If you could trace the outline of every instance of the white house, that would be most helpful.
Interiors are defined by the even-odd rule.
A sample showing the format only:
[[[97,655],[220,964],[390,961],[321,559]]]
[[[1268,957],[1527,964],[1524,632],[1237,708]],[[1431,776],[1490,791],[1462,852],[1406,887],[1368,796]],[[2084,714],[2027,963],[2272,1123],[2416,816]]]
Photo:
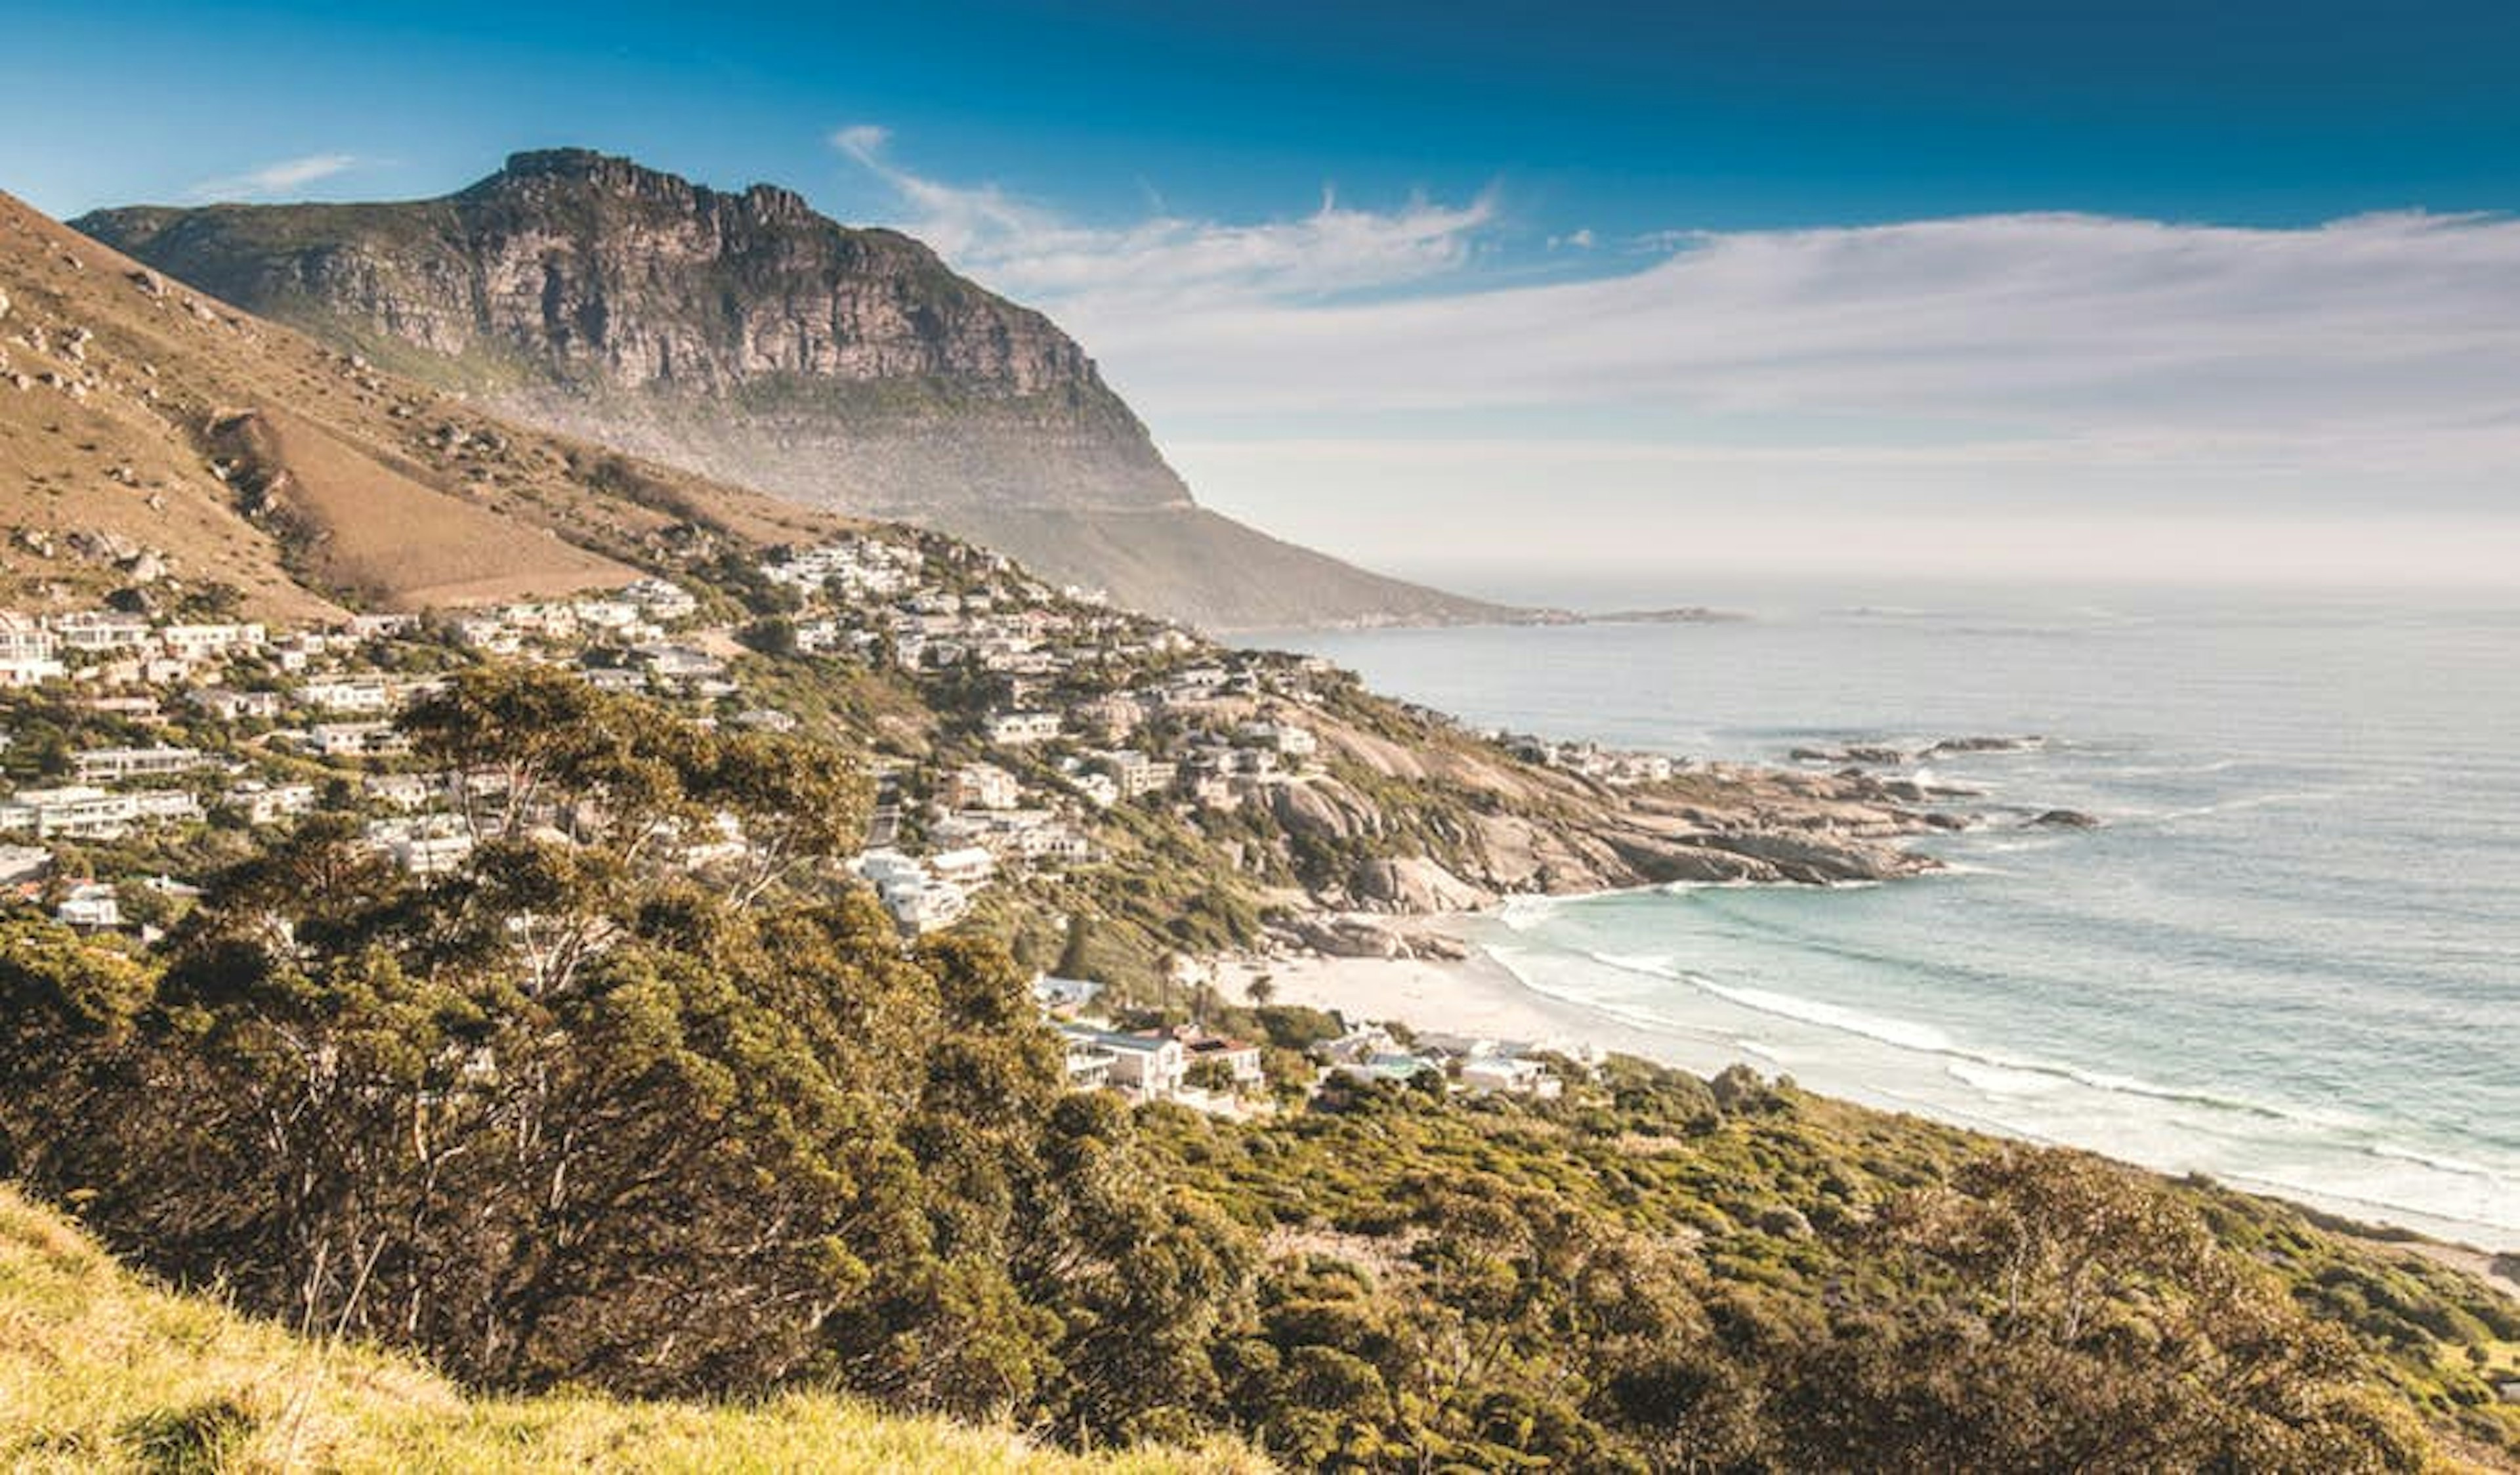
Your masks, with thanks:
[[[90,611],[63,615],[52,622],[52,627],[65,647],[80,651],[99,652],[137,648],[148,643],[151,637],[151,627],[145,618],[109,611]]]
[[[1087,1039],[1071,1037],[1065,1040],[1064,1067],[1067,1086],[1073,1090],[1089,1090],[1104,1088],[1111,1084],[1111,1070],[1116,1058],[1115,1053]]]
[[[198,817],[202,811],[198,799],[187,791],[114,792],[87,786],[64,786],[54,788],[21,789],[0,804],[0,832],[32,832],[38,839],[70,838],[115,839],[127,834],[133,825],[148,820]]]
[[[396,693],[389,682],[379,676],[345,676],[305,682],[298,689],[298,698],[304,705],[323,712],[340,714],[383,714],[394,709]]]
[[[248,781],[232,787],[224,796],[226,804],[243,814],[250,824],[269,824],[284,818],[308,813],[317,808],[318,793],[314,785],[305,783],[272,785],[257,781]]]
[[[618,591],[619,598],[644,610],[650,618],[662,623],[690,617],[698,611],[697,598],[677,585],[659,578],[648,577],[633,582]]]
[[[941,881],[968,890],[984,885],[996,872],[995,856],[986,848],[971,846],[938,853],[927,857],[925,864],[927,871]]]
[[[315,724],[307,734],[306,745],[317,754],[332,758],[391,756],[407,753],[410,748],[409,740],[388,721],[371,721]]]
[[[192,688],[186,693],[187,699],[206,714],[225,721],[274,718],[281,713],[283,703],[282,694],[276,691],[243,690],[221,686]]]
[[[56,633],[31,617],[12,612],[0,612],[0,661],[19,662],[49,662],[57,656],[61,641]]]
[[[187,662],[196,662],[257,650],[267,642],[267,630],[261,623],[201,623],[166,625],[157,632],[157,642],[170,657]]]
[[[370,843],[387,853],[400,868],[415,875],[440,875],[459,868],[473,850],[473,841],[460,815],[436,812],[408,818],[372,821],[365,832]]]
[[[1481,1092],[1524,1095],[1543,1100],[1556,1099],[1562,1092],[1562,1082],[1545,1065],[1538,1061],[1518,1056],[1488,1055],[1464,1060],[1460,1068],[1459,1079],[1464,1088]]]
[[[1175,763],[1155,760],[1137,750],[1118,750],[1098,755],[1097,762],[1110,778],[1120,799],[1132,799],[1168,790],[1177,780],[1178,769]]]
[[[108,931],[121,928],[123,921],[116,888],[112,883],[87,882],[70,888],[57,908],[55,920],[80,931]]]
[[[1181,1093],[1189,1059],[1180,1041],[1170,1036],[1130,1034],[1070,1026],[1061,1029],[1073,1046],[1079,1043],[1110,1054],[1105,1077],[1109,1084],[1145,1101],[1171,1099]]]
[[[993,764],[973,763],[963,766],[950,775],[945,786],[945,802],[949,807],[1002,810],[1014,808],[1020,801],[1020,787],[1014,775]]]
[[[1012,747],[1026,746],[1055,740],[1060,735],[1061,721],[1058,713],[1044,711],[1016,711],[995,714],[988,720],[988,738],[993,744]]]
[[[76,776],[83,782],[179,774],[202,767],[208,761],[200,749],[159,745],[147,748],[118,747],[89,750],[71,756]]]
[[[67,675],[67,668],[61,661],[47,657],[10,656],[0,658],[0,687],[11,688],[32,687],[49,680],[61,679]]]
[[[875,887],[879,899],[904,932],[922,934],[952,925],[968,912],[968,894],[959,885],[933,875],[921,862],[891,851],[870,851],[859,858],[855,870]]]
[[[425,806],[445,790],[444,780],[427,775],[403,773],[368,774],[362,781],[363,791],[370,800],[405,810],[415,810]]]
[[[1276,752],[1282,757],[1297,759],[1309,758],[1318,753],[1318,738],[1309,729],[1286,723],[1256,722],[1243,725],[1242,736]]]

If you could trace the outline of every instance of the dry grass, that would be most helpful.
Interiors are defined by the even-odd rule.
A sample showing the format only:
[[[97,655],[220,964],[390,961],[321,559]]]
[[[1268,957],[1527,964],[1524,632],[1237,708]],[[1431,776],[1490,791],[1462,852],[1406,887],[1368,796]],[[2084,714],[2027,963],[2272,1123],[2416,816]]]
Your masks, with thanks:
[[[355,592],[364,602],[395,609],[464,606],[618,586],[637,576],[637,570],[564,542],[547,530],[520,526],[518,519],[462,499],[398,473],[301,417],[284,410],[265,409],[229,421],[222,438],[253,463],[271,509],[266,520],[291,526],[306,569],[324,585]]]
[[[461,398],[345,358],[297,334],[142,270],[135,262],[0,193],[0,289],[10,305],[0,324],[0,608],[77,608],[131,580],[112,560],[72,550],[72,534],[103,534],[162,555],[172,583],[234,585],[253,616],[291,622],[338,616],[332,593],[404,607],[562,593],[631,576],[616,565],[650,562],[659,536],[679,523],[742,544],[819,540],[859,524],[490,418]],[[263,448],[292,473],[317,542],[292,551],[266,523],[243,515],[240,492],[216,469],[234,450],[215,429],[248,411],[269,428]],[[300,587],[289,566],[301,558],[315,588]]]
[[[319,1345],[198,1299],[158,1290],[119,1267],[62,1218],[0,1187],[0,1466],[15,1471],[780,1471],[918,1470],[1062,1472],[1261,1471],[1266,1463],[1239,1450],[1079,1457],[1038,1449],[1012,1433],[888,1416],[832,1398],[793,1396],[748,1406],[619,1402],[588,1397],[497,1400],[469,1398],[416,1362],[364,1348]]]

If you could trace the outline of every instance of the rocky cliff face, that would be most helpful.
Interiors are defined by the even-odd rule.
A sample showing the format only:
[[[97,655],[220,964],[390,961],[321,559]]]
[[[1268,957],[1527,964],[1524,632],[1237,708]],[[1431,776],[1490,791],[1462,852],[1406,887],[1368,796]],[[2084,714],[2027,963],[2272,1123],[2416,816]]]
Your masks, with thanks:
[[[1059,578],[1103,586],[1122,601],[1213,626],[1471,619],[1496,612],[1278,543],[1201,510],[1081,347],[1045,317],[955,275],[923,244],[892,231],[848,228],[817,214],[795,193],[763,184],[730,194],[587,150],[516,154],[501,171],[449,198],[402,204],[138,207],[96,212],[73,224],[168,274],[401,368],[484,396],[506,413],[808,503],[919,520],[1001,545]]]

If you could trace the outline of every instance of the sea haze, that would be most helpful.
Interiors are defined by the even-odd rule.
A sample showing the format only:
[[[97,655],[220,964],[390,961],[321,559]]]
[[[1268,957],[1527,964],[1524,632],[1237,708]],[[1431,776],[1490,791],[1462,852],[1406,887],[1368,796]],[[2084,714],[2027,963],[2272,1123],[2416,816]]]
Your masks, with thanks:
[[[1984,811],[1984,827],[1927,844],[1952,874],[1861,890],[1696,889],[1513,903],[1473,930],[1529,987],[1651,1031],[1677,1061],[1702,1070],[1742,1058],[1824,1091],[2263,1189],[2499,1249],[2520,1249],[2520,603],[2453,602],[2419,595],[1762,585],[1695,586],[1617,604],[1719,603],[1754,617],[1741,622],[1385,631],[1273,637],[1358,669],[1372,685],[1496,726],[1699,757],[1780,761],[1797,745],[2042,733],[2041,749],[1936,761],[1911,775],[1986,791],[1946,807]],[[2025,814],[2053,806],[2092,811],[2106,827],[2083,833],[2026,827]]]

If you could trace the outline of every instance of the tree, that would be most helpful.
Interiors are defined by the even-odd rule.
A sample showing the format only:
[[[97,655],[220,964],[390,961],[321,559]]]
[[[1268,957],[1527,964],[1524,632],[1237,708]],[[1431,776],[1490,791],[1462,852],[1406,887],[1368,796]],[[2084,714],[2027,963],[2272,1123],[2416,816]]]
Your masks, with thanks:
[[[1093,920],[1087,913],[1079,909],[1068,916],[1064,942],[1056,966],[1057,976],[1072,979],[1092,979]]]
[[[2086,1153],[2008,1147],[1971,1164],[1949,1189],[1912,1192],[1887,1206],[1869,1236],[1898,1291],[1842,1309],[1828,1340],[1810,1349],[1780,1402],[1789,1463],[1900,1470],[1956,1468],[2394,1470],[2421,1467],[2421,1437],[2356,1386],[2352,1354],[2340,1335],[2302,1314],[2257,1270],[2219,1246],[2196,1212],[2160,1186]]]

